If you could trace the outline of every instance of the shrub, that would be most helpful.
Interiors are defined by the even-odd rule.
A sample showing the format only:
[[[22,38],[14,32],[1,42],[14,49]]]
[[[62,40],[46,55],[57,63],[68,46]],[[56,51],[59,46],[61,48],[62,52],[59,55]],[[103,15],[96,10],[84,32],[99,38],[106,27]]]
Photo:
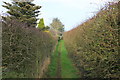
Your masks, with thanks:
[[[2,23],[3,30],[2,31],[2,62],[3,78],[37,78],[40,74],[41,68],[43,65],[44,60],[51,55],[53,49],[56,41],[52,36],[45,32],[43,32],[38,29],[30,27],[27,27],[27,25],[23,23],[19,22],[16,21],[18,20],[7,20],[6,23]]]
[[[73,60],[80,71],[81,73],[81,77],[90,77],[94,78],[95,77],[108,78],[112,77],[113,78],[119,78],[120,76],[120,63],[120,53],[118,53],[120,46],[119,41],[120,23],[119,17],[120,15],[120,2],[110,5],[99,12],[98,13],[98,14],[91,19],[87,20],[86,22],[74,29],[70,31],[64,33],[64,36],[65,44],[70,56]]]

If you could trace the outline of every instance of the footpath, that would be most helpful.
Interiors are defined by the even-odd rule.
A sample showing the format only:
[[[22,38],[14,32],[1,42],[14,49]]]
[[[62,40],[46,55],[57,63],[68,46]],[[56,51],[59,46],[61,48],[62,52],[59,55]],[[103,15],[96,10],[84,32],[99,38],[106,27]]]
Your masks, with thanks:
[[[62,39],[61,41],[59,41],[56,47],[56,49],[54,53],[52,54],[51,58],[51,62],[48,68],[48,70],[45,75],[46,78],[79,78],[79,74],[77,73],[79,73],[75,66],[73,64],[72,60],[68,57],[68,53],[65,47],[64,42]]]

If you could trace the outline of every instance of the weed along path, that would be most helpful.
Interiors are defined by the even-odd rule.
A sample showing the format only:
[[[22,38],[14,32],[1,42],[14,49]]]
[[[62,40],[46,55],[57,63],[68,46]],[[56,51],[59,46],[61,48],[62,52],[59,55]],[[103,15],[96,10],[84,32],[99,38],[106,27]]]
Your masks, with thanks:
[[[50,78],[79,78],[78,71],[75,67],[70,59],[67,54],[68,54],[68,53],[64,45],[64,41],[62,40],[58,42],[55,52],[52,54],[51,59],[51,63],[48,68],[48,70],[45,75],[45,77]]]

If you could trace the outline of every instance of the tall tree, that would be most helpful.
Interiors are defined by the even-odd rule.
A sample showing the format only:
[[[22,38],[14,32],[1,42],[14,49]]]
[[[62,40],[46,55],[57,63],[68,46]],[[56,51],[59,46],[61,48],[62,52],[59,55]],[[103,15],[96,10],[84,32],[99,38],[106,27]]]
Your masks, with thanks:
[[[45,19],[41,18],[38,24],[38,28],[42,30],[45,28],[44,20]]]
[[[6,12],[10,14],[12,18],[15,18],[23,22],[27,23],[28,27],[30,26],[35,27],[36,25],[37,18],[36,18],[39,14],[37,13],[41,12],[38,10],[42,7],[40,6],[36,6],[34,3],[30,2],[23,2],[21,1],[17,2],[14,0],[13,0],[11,4],[6,2],[3,3],[6,5],[1,5],[9,10]]]
[[[44,30],[49,30],[50,27],[49,26],[45,26],[44,21],[44,20],[45,19],[41,18],[38,24],[38,28],[41,30],[46,31]]]
[[[52,28],[60,32],[64,32],[64,26],[61,21],[57,18],[54,18],[52,21],[52,23],[50,25]]]

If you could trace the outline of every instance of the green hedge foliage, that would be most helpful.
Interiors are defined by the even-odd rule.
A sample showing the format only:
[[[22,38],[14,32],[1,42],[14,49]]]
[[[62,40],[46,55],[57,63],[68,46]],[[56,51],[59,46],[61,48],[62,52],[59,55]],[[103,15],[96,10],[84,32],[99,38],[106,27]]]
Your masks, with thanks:
[[[28,27],[23,23],[21,23],[16,20],[8,20],[4,23],[3,21],[2,26],[3,30],[2,31],[2,64],[3,78],[38,78],[40,74],[41,68],[45,59],[50,56],[54,48],[56,41],[49,33],[43,32],[38,29],[34,28]]]
[[[65,44],[70,56],[73,60],[75,63],[75,64],[80,71],[81,73],[81,77],[85,77],[98,78],[98,77],[103,78],[120,78],[120,52],[119,54],[120,46],[120,42],[119,38],[120,30],[120,2],[112,4],[98,12],[98,14],[91,19],[88,20],[84,23],[76,28],[70,31],[64,33],[64,36]]]

